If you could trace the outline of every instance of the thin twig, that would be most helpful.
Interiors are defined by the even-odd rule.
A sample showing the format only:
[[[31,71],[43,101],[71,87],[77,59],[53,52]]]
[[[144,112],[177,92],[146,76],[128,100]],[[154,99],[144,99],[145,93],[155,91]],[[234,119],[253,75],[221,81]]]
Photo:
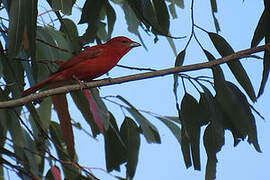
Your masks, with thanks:
[[[151,78],[168,75],[177,73],[197,70],[209,68],[221,64],[241,58],[246,58],[244,57],[250,56],[250,54],[259,52],[264,51],[268,48],[269,44],[243,50],[222,58],[216,59],[215,61],[211,61],[202,63],[192,64],[193,65],[180,66],[172,68],[164,69],[152,72],[139,73],[137,74],[126,76],[115,78],[105,79],[93,81],[86,83],[86,86],[82,89],[88,89],[96,87],[106,86],[111,85],[124,83],[132,81],[146,79]],[[1,102],[0,104],[0,108],[9,108],[26,104],[28,102],[36,100],[42,98],[54,95],[61,94],[73,91],[80,90],[83,88],[79,85],[69,85],[61,87],[40,92],[41,93],[32,94],[28,96],[13,100]]]

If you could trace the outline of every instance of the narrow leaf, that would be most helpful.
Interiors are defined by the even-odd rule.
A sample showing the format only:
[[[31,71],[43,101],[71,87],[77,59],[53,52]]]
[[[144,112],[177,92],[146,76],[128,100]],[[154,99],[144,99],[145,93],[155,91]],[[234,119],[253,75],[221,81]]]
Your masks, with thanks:
[[[259,92],[258,93],[257,98],[261,95],[263,94],[265,86],[269,76],[270,66],[270,52],[266,50],[264,53],[263,68],[262,80],[260,86]],[[269,37],[265,37],[265,42],[266,44],[270,42],[270,35]]]
[[[127,160],[126,158],[127,164],[126,163],[127,170],[127,177],[132,179],[134,176],[136,169],[138,161],[139,150],[140,146],[140,136],[139,129],[134,121],[130,118],[126,117],[124,121],[121,126],[120,130],[120,134],[126,146],[126,155],[125,153]]]
[[[95,103],[92,99],[91,94],[90,96],[90,92],[87,88],[86,90],[83,90],[84,95],[88,101],[90,108],[91,111],[93,115],[94,120],[97,126],[98,126],[99,132],[103,133],[104,131],[104,126],[102,121],[99,116],[99,112],[97,107]]]
[[[61,129],[59,124],[55,122],[52,121],[49,128],[52,140],[53,143],[57,153],[59,160],[65,161],[70,161],[70,159],[67,153],[67,149],[64,146],[64,144]],[[74,179],[79,177],[80,173],[79,169],[75,168],[73,165],[65,163],[61,163],[64,173],[66,179]]]
[[[243,107],[244,113],[245,113],[247,117],[246,116],[248,123],[248,142],[253,144],[253,145],[258,152],[261,152],[260,146],[259,146],[258,142],[256,126],[255,122],[255,118],[252,113],[250,106],[246,98],[246,97],[240,90],[237,86],[232,83],[227,81],[228,82],[226,82],[228,86],[237,97],[238,101],[241,105]]]
[[[227,64],[232,72],[239,83],[243,88],[249,96],[252,101],[255,102],[256,100],[256,98],[254,90],[250,80],[246,72],[238,59],[237,60],[231,61],[227,63]],[[227,41],[221,36],[215,33],[208,32],[208,34],[212,42],[219,53],[222,57],[224,57],[230,55],[234,53],[234,51]]]
[[[270,15],[270,11],[266,9],[263,12],[257,25],[252,39],[251,46],[251,47],[255,47],[260,43],[263,38],[267,36],[269,37],[270,35],[269,31],[270,29],[270,25],[269,21]]]
[[[97,124],[95,123],[93,119],[94,119],[92,113],[90,109],[89,103],[82,92],[80,91],[75,91],[70,93],[73,100],[76,105],[82,114],[84,118],[88,124],[91,128],[93,136],[95,137],[101,132],[99,132]]]
[[[118,95],[117,98],[121,100],[123,102],[129,106],[131,107],[126,109],[134,118],[139,124],[141,126],[143,135],[144,135],[148,143],[160,143],[160,136],[156,127],[149,121],[133,106],[126,100],[122,97]]]
[[[69,113],[67,100],[65,94],[63,95],[58,95],[52,96],[52,100],[59,119],[60,121],[60,125],[64,141],[67,146],[68,151],[71,158],[72,159],[73,159],[75,154],[74,143],[74,137],[72,127],[71,118]]]
[[[62,179],[61,176],[60,169],[56,166],[52,166],[51,169],[50,168],[52,174],[54,178],[54,180],[61,180]]]
[[[169,26],[170,24],[169,15],[168,11],[167,6],[164,0],[154,0],[152,1],[155,9],[156,15],[158,22],[159,25],[162,33],[167,34],[169,33]]]
[[[106,106],[103,101],[100,97],[99,92],[97,88],[93,88],[91,89],[90,90],[91,98],[93,101],[96,107],[98,114],[99,118],[102,120],[104,128],[106,131],[109,128],[110,124],[109,119],[111,118],[110,115],[110,114]]]
[[[181,51],[177,56],[175,62],[175,67],[182,66],[184,61],[185,55],[185,49]],[[175,97],[177,103],[178,101],[177,91],[178,83],[178,74],[174,74],[174,83],[173,90]]]
[[[201,117],[202,119],[200,107],[198,103],[195,98],[190,95],[191,94],[186,93],[183,98],[181,104],[181,111],[180,111],[182,122],[182,129],[184,129],[184,133],[185,132],[190,144],[192,155],[193,165],[195,170],[200,170],[200,153],[199,149],[200,131],[201,121],[202,123]]]
[[[22,0],[15,0],[11,2],[9,10],[9,19],[8,38],[8,55],[9,59],[16,57],[20,49],[22,42],[23,35],[25,23],[25,17],[24,19],[25,13],[25,6],[24,8],[25,2]]]
[[[112,6],[111,5],[107,0],[105,3],[107,17],[108,31],[109,38],[110,38],[113,30],[116,19],[116,14]]]
[[[115,119],[111,113],[110,118],[110,127],[104,132],[105,144],[105,150],[106,168],[108,172],[115,170],[120,171],[120,165],[125,162],[126,162],[127,159],[125,157],[125,145],[120,135],[120,133],[117,125]]]
[[[181,128],[178,126],[173,122],[172,121],[171,119],[164,117],[165,118],[161,117],[156,117],[168,127],[175,137],[181,146]]]
[[[204,138],[203,136],[204,143],[204,147],[205,147],[208,158],[207,161],[205,177],[206,180],[214,180],[216,177],[216,166],[217,160],[216,153],[220,151],[222,146],[224,145],[224,131],[218,132],[218,128],[217,130],[213,125],[214,124],[209,124],[211,125],[208,125],[204,133]]]

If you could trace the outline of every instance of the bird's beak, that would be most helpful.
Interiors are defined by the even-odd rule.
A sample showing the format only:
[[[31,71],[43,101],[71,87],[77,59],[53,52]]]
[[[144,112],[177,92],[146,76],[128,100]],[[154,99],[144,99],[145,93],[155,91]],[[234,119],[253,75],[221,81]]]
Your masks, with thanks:
[[[141,44],[133,41],[133,43],[132,41],[129,45],[131,48],[141,46]]]

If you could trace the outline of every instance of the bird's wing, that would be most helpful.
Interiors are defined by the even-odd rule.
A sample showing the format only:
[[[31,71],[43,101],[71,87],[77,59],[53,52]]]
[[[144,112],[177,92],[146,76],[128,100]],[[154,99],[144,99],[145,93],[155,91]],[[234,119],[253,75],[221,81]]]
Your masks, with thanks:
[[[54,73],[59,72],[69,68],[85,60],[88,60],[96,58],[101,53],[103,49],[102,45],[96,45],[98,46],[89,47],[87,48],[83,51],[66,62],[60,65],[59,69]]]

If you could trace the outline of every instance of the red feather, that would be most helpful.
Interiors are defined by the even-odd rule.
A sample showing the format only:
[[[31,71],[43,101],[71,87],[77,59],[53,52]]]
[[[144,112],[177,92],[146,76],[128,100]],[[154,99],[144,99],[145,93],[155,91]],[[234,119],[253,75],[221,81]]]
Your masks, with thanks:
[[[140,44],[131,40],[128,38],[121,36],[120,37],[116,37],[108,41],[104,44],[94,46],[86,49],[66,62],[60,65],[59,69],[53,74],[46,79],[40,82],[28,89],[23,92],[22,96],[28,95],[44,87],[50,87],[48,86],[54,87],[55,84],[68,81],[77,80],[86,80],[88,81],[98,77],[106,73],[114,67],[119,61],[131,48],[135,47],[140,46]]]

